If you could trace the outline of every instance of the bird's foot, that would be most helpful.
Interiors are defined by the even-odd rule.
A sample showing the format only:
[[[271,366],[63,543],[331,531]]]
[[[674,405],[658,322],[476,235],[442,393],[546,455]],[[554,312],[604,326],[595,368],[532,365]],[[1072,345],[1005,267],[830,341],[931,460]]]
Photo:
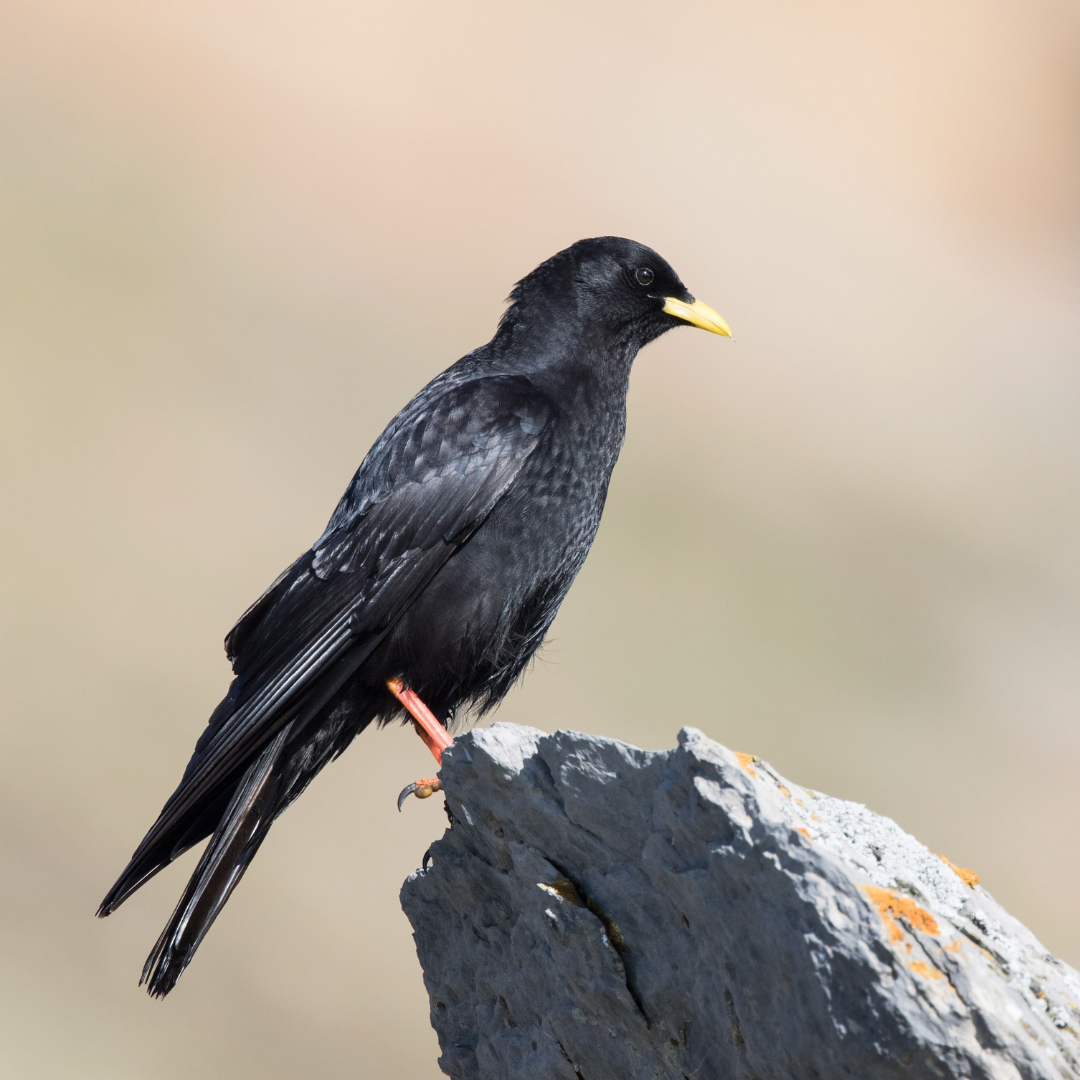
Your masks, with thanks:
[[[405,800],[412,794],[421,799],[426,799],[436,792],[442,790],[441,781],[437,778],[422,779],[407,786],[399,795],[397,801],[397,806],[400,813]]]
[[[394,678],[387,681],[388,688],[412,717],[415,730],[440,765],[442,752],[454,742],[445,727],[424,703],[415,692],[405,686],[400,678]],[[437,778],[420,780],[407,786],[398,797],[397,804],[400,813],[404,802],[411,794],[423,800],[429,797],[435,792],[442,790],[441,781]]]

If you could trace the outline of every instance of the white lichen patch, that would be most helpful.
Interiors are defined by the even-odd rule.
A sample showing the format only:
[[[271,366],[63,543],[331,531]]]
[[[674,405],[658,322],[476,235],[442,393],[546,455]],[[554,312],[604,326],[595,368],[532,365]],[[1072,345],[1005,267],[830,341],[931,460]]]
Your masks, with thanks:
[[[948,864],[890,819],[874,813],[861,804],[823,795],[787,784],[793,795],[790,804],[791,813],[814,840],[846,862],[864,872],[876,886],[896,889],[916,896],[937,913],[953,919],[958,915],[973,891]]]

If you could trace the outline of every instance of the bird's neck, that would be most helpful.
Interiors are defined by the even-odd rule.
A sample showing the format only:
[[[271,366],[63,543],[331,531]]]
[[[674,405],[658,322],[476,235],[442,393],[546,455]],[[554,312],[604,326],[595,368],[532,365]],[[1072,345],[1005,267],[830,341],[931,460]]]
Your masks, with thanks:
[[[554,401],[592,411],[608,411],[617,406],[624,407],[632,364],[640,347],[628,333],[623,339],[609,330],[575,324],[574,320],[561,320],[555,323],[543,318],[530,319],[526,316],[502,326],[487,348],[491,361],[508,372],[525,375]]]

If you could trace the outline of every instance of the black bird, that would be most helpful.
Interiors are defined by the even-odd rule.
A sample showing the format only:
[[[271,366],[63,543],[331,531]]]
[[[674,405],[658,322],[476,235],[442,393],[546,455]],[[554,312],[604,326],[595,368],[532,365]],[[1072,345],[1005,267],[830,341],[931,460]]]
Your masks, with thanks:
[[[499,703],[536,652],[594,539],[625,430],[626,395],[632,362],[640,348],[672,327],[687,323],[730,337],[730,329],[715,312],[690,294],[672,268],[654,251],[628,239],[605,237],[580,241],[546,261],[516,285],[492,341],[460,359],[426,386],[395,417],[368,453],[320,537],[246,612],[224,640],[235,678],[198,741],[182,779],[97,912],[105,917],[160,869],[209,835],[210,841],[142,972],[151,996],[171,991],[277,817],[366,726],[412,715],[437,760],[450,741],[447,730],[459,710],[481,715]],[[421,798],[438,787],[438,780],[409,785]]]

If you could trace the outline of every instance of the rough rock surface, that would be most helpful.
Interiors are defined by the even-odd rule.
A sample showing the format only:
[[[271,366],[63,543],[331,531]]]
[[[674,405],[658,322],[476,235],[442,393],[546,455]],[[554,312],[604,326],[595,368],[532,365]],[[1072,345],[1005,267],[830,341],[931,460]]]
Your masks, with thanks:
[[[743,1080],[923,1077],[1080,1078],[1080,977],[991,899],[970,872],[954,868],[887,820],[858,805],[811,792],[782,779],[767,765],[685,728],[674,751],[650,753],[616,741],[570,732],[551,734],[499,723],[461,737],[443,757],[442,777],[455,824],[430,850],[431,865],[409,877],[402,890],[402,905],[412,924],[447,1076],[464,1079],[595,1080],[658,1077]]]

